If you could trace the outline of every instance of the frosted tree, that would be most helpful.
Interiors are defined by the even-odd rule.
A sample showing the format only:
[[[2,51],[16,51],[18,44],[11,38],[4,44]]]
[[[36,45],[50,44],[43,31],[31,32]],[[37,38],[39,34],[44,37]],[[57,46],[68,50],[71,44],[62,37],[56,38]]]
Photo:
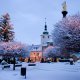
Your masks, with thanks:
[[[10,22],[10,17],[8,13],[7,13],[3,15],[2,16],[0,19],[0,54],[4,55],[4,54],[8,55],[6,54],[10,54],[14,56],[18,55],[23,56],[28,56],[27,52],[28,52],[27,46],[19,42],[15,42],[14,39],[14,35],[13,28]]]
[[[28,49],[26,45],[19,42],[0,42],[0,49],[1,53],[0,54],[7,54],[5,55],[9,54],[8,55],[10,54],[16,56],[23,56],[21,57],[29,56],[28,51]]]
[[[68,53],[80,52],[80,14],[75,14],[77,15],[70,16],[66,18],[64,18],[54,26],[54,30],[52,32],[53,41],[54,45],[59,46],[61,51],[61,53],[65,54],[66,55],[70,55]]]
[[[0,20],[0,41],[9,42],[9,41],[13,41],[14,37],[13,27],[12,26],[10,22],[10,17],[8,13],[7,13],[1,17]]]
[[[47,58],[50,57],[56,57],[60,56],[60,52],[59,47],[56,47],[50,46],[46,48],[43,53],[43,56]]]

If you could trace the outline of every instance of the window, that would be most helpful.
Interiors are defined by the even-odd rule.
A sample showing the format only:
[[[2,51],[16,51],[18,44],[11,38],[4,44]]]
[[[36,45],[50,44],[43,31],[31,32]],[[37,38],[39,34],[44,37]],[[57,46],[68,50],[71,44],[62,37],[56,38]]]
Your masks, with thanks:
[[[49,36],[48,37],[49,39]]]
[[[37,56],[39,56],[39,53],[37,53]]]
[[[42,37],[45,38],[45,36]]]

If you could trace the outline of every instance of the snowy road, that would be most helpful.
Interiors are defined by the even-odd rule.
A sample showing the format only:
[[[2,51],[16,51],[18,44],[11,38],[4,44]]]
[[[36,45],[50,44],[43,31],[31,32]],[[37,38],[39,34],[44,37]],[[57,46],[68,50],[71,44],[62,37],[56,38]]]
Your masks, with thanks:
[[[80,80],[80,63],[75,63],[75,65],[70,65],[66,63],[41,63],[43,64],[39,63],[36,63],[36,66],[27,66],[28,64],[27,63],[23,63],[23,67],[26,67],[27,69],[26,80]],[[10,69],[6,69],[2,70],[0,67],[0,80],[25,80],[24,76],[21,76],[20,73],[20,68],[16,68],[16,70],[14,71],[12,70],[12,66]]]

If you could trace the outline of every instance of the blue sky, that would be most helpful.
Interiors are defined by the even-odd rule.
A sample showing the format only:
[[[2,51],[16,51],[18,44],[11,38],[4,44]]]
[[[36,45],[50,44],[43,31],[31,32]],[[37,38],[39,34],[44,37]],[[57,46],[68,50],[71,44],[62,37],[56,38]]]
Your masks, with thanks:
[[[11,18],[11,22],[13,25],[15,33],[15,40],[18,41],[23,42],[21,43],[32,44],[40,44],[40,36],[44,30],[44,27],[45,17],[47,18],[46,22],[47,20],[48,31],[51,33],[55,24],[62,19],[62,13],[61,15],[62,7],[62,3],[65,1],[67,2],[67,5],[68,15],[72,15],[77,13],[80,12],[80,0],[4,0],[0,0],[0,15],[4,14],[5,13],[9,13]]]

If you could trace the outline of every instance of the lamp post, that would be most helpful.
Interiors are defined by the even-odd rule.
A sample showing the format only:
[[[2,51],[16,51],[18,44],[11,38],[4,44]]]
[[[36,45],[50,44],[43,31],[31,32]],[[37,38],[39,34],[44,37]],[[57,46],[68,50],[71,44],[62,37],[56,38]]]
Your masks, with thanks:
[[[13,58],[13,70],[15,70],[15,55]]]
[[[13,49],[13,70],[15,70],[15,61],[16,63],[15,58],[15,53]]]

